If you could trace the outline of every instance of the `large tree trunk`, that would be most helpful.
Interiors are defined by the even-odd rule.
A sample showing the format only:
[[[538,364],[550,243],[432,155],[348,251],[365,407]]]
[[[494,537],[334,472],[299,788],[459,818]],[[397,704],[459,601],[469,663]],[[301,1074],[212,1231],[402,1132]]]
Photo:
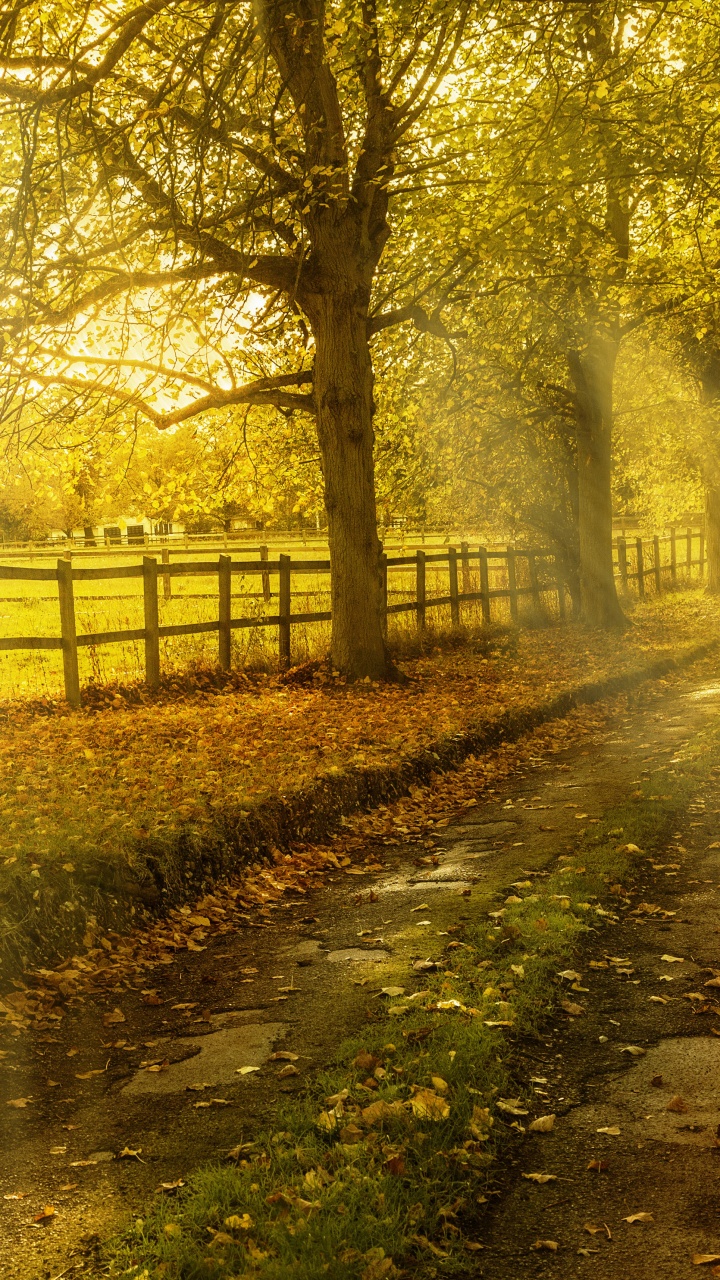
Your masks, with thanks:
[[[612,385],[618,342],[610,337],[594,335],[583,353],[575,351],[568,352],[568,364],[575,387],[578,407],[577,429],[581,615],[584,621],[593,627],[620,628],[628,625],[618,600],[613,570],[612,543],[611,455],[612,437]]]
[[[331,568],[332,625],[331,653],[333,666],[351,679],[382,679],[392,673],[384,639],[382,549],[377,533],[373,452],[373,371],[367,335],[367,301],[365,289],[361,284],[353,292],[339,295],[333,291],[313,299],[312,320],[316,347],[314,391],[328,521]]]
[[[705,541],[707,560],[707,591],[712,594],[720,594],[720,486],[715,482],[705,481]]]

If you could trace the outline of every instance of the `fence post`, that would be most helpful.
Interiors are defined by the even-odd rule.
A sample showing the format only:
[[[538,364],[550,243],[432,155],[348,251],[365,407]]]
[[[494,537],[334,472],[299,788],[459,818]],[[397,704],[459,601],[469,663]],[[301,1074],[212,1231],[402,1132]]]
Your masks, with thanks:
[[[536,555],[534,552],[528,552],[528,563],[533,605],[539,612],[541,608],[541,602]]]
[[[232,561],[230,556],[220,555],[218,571],[219,587],[219,663],[222,671],[229,671],[231,667],[231,568]]]
[[[686,544],[687,548],[686,555],[686,563],[688,580],[692,580],[692,550],[693,532],[691,528],[686,529]]]
[[[472,591],[472,584],[469,559],[469,548],[467,542],[461,542],[461,549],[462,575],[462,594],[470,594]]]
[[[661,580],[660,549],[660,541],[658,535],[654,535],[653,541],[654,561],[654,574],[656,593],[660,594],[662,589]]]
[[[291,653],[291,557],[286,554],[279,554],[279,655],[281,667],[286,667],[290,665]]]
[[[170,600],[172,595],[171,584],[171,577],[169,573],[163,573],[163,596],[164,600]],[[161,556],[163,565],[169,565],[169,550],[166,546],[162,548]]]
[[[518,609],[517,592],[515,550],[513,546],[508,545],[506,549],[506,554],[510,608],[510,614],[513,622],[518,622]]]
[[[640,598],[644,598],[645,592],[644,569],[644,558],[642,538],[636,538],[637,573],[638,591]]]
[[[270,583],[270,577],[268,571],[262,571],[261,575],[262,593],[264,602],[269,602],[271,598]],[[260,547],[260,560],[268,561],[268,547],[264,545]]]
[[[384,550],[381,555],[381,585],[382,601],[381,605],[382,611],[381,625],[384,638],[387,639],[388,621],[388,615],[387,611],[388,603],[388,573],[387,554]]]
[[[483,620],[484,624],[489,625],[491,621],[489,580],[488,557],[486,547],[479,547],[479,554],[481,604]]]
[[[457,551],[455,547],[448,547],[449,580],[451,621],[452,628],[458,627],[460,622],[457,559]]]
[[[68,704],[74,709],[80,708],[80,692],[74,600],[71,562],[67,557],[57,560],[57,571],[63,662],[65,694]]]
[[[416,617],[418,630],[424,630],[426,623],[426,561],[425,552],[419,548],[416,552]]]
[[[627,543],[624,536],[618,536],[617,540],[618,562],[619,575],[623,594],[627,594],[628,589]]]
[[[675,526],[671,527],[670,540],[671,558],[670,567],[671,581],[674,586],[677,579],[677,557],[676,534]]]
[[[554,554],[554,560],[555,576],[558,601],[558,615],[560,621],[564,621],[566,617],[565,582],[564,571],[563,566],[557,554]]]
[[[158,568],[156,559],[149,557],[143,557],[143,577],[145,644],[145,683],[151,688],[157,688],[160,681],[159,620],[158,607],[158,593],[157,586]]]
[[[701,529],[699,535],[699,576],[702,581],[704,576],[705,554],[705,539],[704,530]]]

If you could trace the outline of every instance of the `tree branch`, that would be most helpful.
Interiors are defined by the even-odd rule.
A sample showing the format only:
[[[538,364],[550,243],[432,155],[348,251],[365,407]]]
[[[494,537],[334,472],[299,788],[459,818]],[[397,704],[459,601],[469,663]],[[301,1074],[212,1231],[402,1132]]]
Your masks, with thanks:
[[[417,304],[409,304],[394,310],[370,317],[368,321],[368,337],[386,329],[410,320],[419,331],[429,333],[449,342],[454,337],[462,337],[460,333],[452,334],[447,330],[441,319],[437,310],[429,314]]]
[[[210,394],[168,413],[159,412],[136,393],[107,385],[100,381],[91,381],[60,374],[25,373],[25,379],[42,387],[60,386],[88,396],[99,395],[125,403],[150,420],[158,429],[163,430],[214,409],[221,409],[237,404],[265,405],[314,413],[314,396],[284,391],[284,387],[304,385],[312,382],[312,372],[308,370],[296,373],[258,379],[242,386],[227,390],[216,388]]]

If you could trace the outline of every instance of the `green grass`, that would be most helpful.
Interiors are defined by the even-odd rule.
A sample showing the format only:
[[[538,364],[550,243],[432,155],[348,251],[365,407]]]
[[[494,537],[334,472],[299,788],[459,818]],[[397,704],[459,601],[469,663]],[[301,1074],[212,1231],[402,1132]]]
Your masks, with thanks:
[[[287,1102],[272,1127],[235,1152],[234,1163],[200,1169],[177,1198],[157,1198],[133,1229],[111,1246],[105,1259],[112,1275],[172,1280],[288,1280],[381,1280],[402,1273],[419,1277],[472,1275],[477,1265],[476,1241],[494,1161],[520,1138],[513,1126],[528,1123],[497,1106],[500,1100],[519,1091],[511,1076],[513,1037],[538,1034],[560,993],[556,970],[571,960],[589,927],[601,931],[618,904],[617,886],[633,879],[633,856],[622,850],[629,842],[648,852],[667,840],[680,810],[718,756],[717,734],[699,762],[663,786],[672,793],[651,801],[652,783],[643,786],[643,796],[607,813],[599,835],[589,837],[580,852],[549,876],[512,891],[521,901],[508,904],[499,918],[480,919],[452,938],[439,971],[416,983],[428,994],[418,1001],[398,1000],[409,1008],[402,1016],[373,1015],[360,1036],[339,1045],[332,1065],[315,1075],[303,1096]],[[414,1115],[411,1100],[416,1089],[429,1089],[450,1108],[442,1120]],[[379,1089],[369,1094],[358,1089],[370,1068],[357,1062],[360,1053],[374,1055],[380,1067]],[[392,1108],[384,1122],[368,1124],[360,1110],[380,1100]],[[333,1096],[349,1090],[341,1116],[333,1115]],[[465,1007],[444,1011],[427,1007],[449,999]],[[487,1027],[486,1021],[512,1022],[510,1030]]]

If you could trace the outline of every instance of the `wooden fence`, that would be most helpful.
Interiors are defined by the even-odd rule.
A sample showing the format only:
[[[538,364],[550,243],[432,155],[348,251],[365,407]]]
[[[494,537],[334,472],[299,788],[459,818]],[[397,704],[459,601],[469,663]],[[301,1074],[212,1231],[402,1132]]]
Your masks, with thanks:
[[[75,568],[69,554],[58,560],[54,569],[0,565],[0,580],[58,582],[60,636],[0,637],[0,650],[62,650],[65,696],[73,708],[80,707],[79,648],[143,640],[146,685],[157,688],[161,675],[160,640],[165,637],[218,632],[218,663],[225,671],[231,667],[231,635],[236,628],[277,627],[280,664],[286,667],[291,663],[291,626],[331,620],[331,611],[291,612],[291,576],[330,574],[329,559],[293,559],[285,553],[271,560],[264,546],[258,559],[237,559],[221,554],[217,560],[171,562],[166,548],[160,561],[147,555],[140,564]],[[492,601],[507,599],[511,621],[519,622],[521,600],[529,600],[536,614],[548,606],[548,595],[553,597],[560,620],[566,616],[566,584],[552,550],[508,546],[502,550],[472,549],[464,542],[459,549],[428,553],[420,547],[410,554],[383,557],[385,619],[392,614],[414,613],[418,629],[425,628],[429,608],[449,607],[451,625],[460,626],[462,604],[479,602],[483,624],[492,622]],[[625,594],[632,582],[643,599],[650,580],[656,593],[692,577],[694,568],[704,575],[705,553],[703,532],[691,530],[649,540],[616,538],[616,576]],[[116,579],[143,579],[144,627],[81,635],[76,629],[74,583]],[[172,597],[172,578],[217,575],[218,615],[216,620],[160,626],[158,585],[162,579],[164,599]],[[233,619],[231,586],[234,575],[259,575],[264,602],[272,600],[271,575],[277,577],[278,614]],[[414,579],[413,600],[390,602],[388,588],[389,571],[400,568]],[[427,596],[427,566],[447,565],[447,594]],[[496,584],[499,572],[503,585],[491,585],[491,574]],[[694,543],[699,540],[698,556],[694,556]],[[398,594],[410,594],[405,587]]]

